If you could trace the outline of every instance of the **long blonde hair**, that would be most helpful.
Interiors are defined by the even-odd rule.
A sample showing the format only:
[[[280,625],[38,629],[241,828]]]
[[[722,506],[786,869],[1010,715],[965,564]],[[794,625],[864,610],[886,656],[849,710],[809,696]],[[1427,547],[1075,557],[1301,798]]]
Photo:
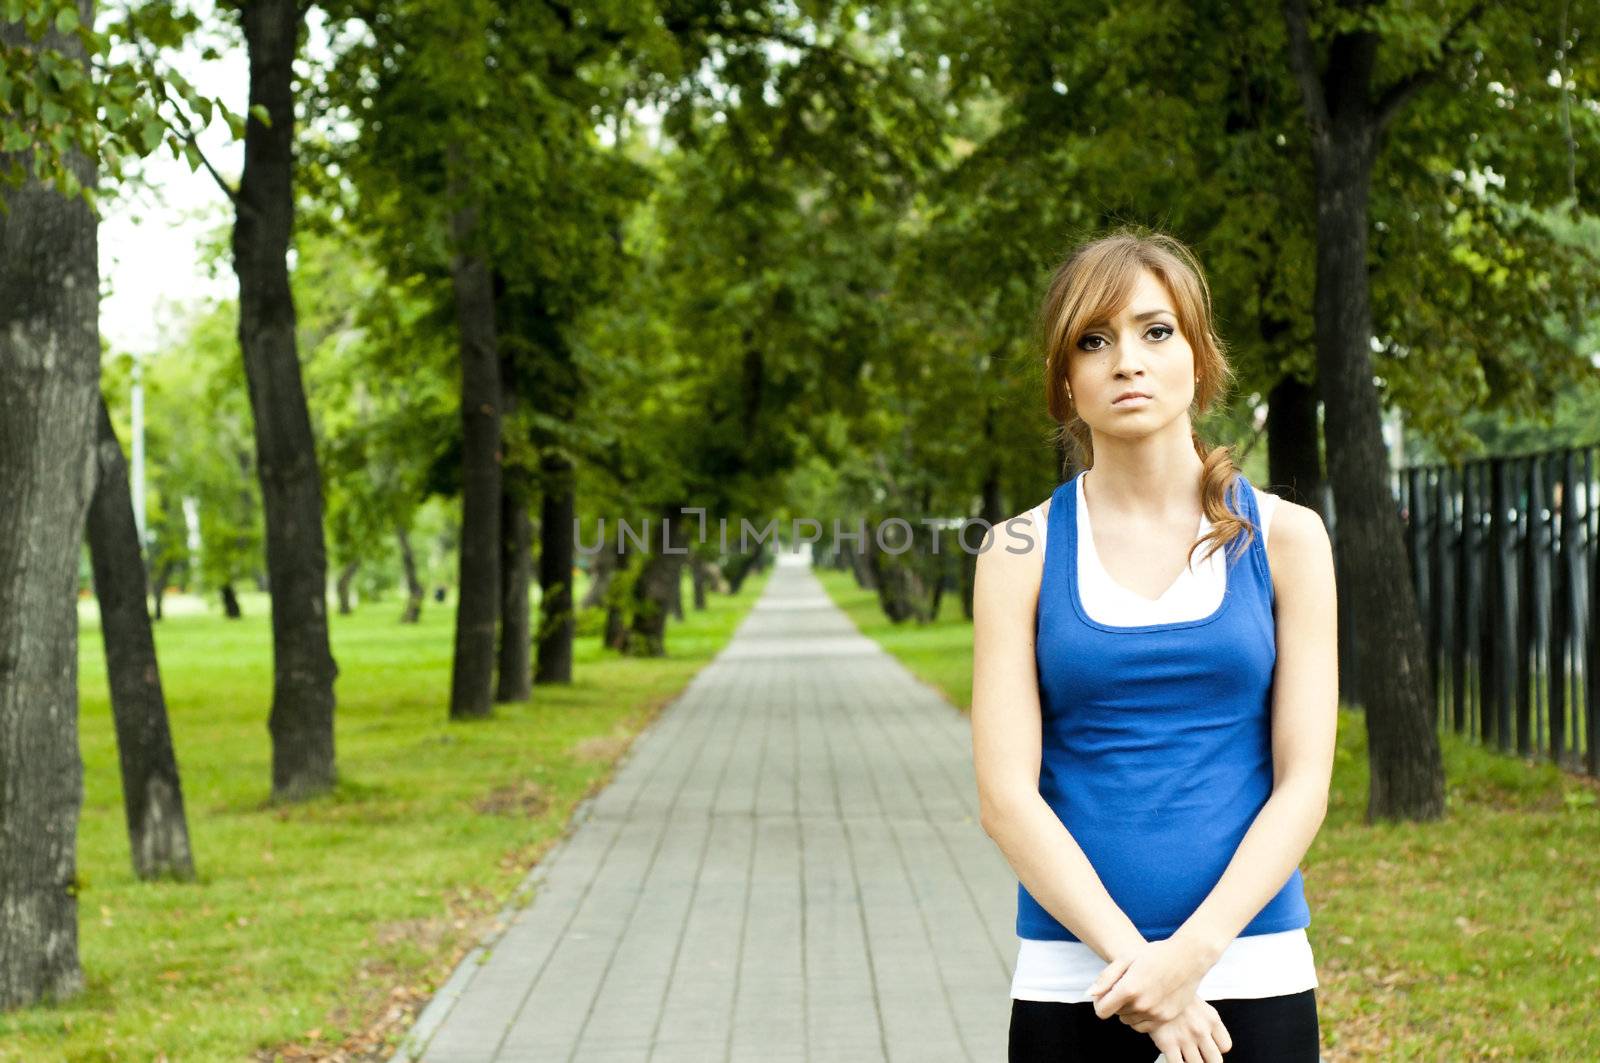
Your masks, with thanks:
[[[1076,247],[1054,271],[1040,309],[1038,324],[1044,354],[1043,365],[1048,412],[1058,425],[1054,435],[1059,448],[1070,439],[1084,468],[1093,466],[1092,431],[1079,416],[1068,394],[1068,362],[1090,323],[1109,321],[1128,301],[1140,271],[1147,268],[1162,281],[1174,301],[1180,331],[1193,350],[1197,381],[1194,411],[1204,413],[1227,392],[1234,379],[1223,342],[1214,332],[1210,291],[1198,260],[1185,244],[1165,233],[1124,228]],[[1255,525],[1228,507],[1224,497],[1239,475],[1228,446],[1208,446],[1191,427],[1192,442],[1205,467],[1202,474],[1202,505],[1213,528],[1190,549],[1210,544],[1205,553],[1237,544],[1240,551],[1248,546]]]

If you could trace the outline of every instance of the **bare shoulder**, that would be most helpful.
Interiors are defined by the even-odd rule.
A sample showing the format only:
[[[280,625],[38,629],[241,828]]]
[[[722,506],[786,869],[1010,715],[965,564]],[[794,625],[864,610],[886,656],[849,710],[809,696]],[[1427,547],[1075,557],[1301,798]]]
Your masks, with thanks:
[[[1275,594],[1281,598],[1286,594],[1294,596],[1309,584],[1318,585],[1312,595],[1321,596],[1324,583],[1331,592],[1333,565],[1331,541],[1321,514],[1312,508],[1279,498],[1272,517],[1271,533],[1267,538],[1267,554],[1272,574]]]
[[[1044,517],[1048,515],[1049,499],[1041,505],[996,524],[977,557],[974,579],[974,607],[978,609],[979,599],[988,599],[995,604],[1025,606],[1028,616],[1032,614],[1042,576]],[[1042,518],[1036,523],[1035,515]]]

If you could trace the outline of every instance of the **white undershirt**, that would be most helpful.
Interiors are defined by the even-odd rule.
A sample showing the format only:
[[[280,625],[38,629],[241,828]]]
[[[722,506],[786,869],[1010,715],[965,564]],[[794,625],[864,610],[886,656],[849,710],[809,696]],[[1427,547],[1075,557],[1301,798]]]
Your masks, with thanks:
[[[1134,626],[1185,621],[1209,616],[1220,605],[1226,589],[1226,559],[1220,548],[1187,567],[1158,599],[1148,599],[1116,583],[1103,567],[1096,552],[1085,500],[1084,477],[1077,477],[1077,562],[1080,600],[1092,621],[1110,626]],[[1313,956],[1305,928],[1235,938],[1200,982],[1196,995],[1207,1000],[1266,997],[1299,992],[1318,986]],[[1010,995],[1017,999],[1072,1002],[1091,1001],[1087,990],[1107,964],[1089,945],[1078,941],[1053,941],[1019,938],[1019,951]],[[1251,485],[1258,507],[1263,547],[1278,498]],[[1043,556],[1046,524],[1043,503],[1028,512]],[[1209,532],[1212,524],[1202,513],[1197,538]]]

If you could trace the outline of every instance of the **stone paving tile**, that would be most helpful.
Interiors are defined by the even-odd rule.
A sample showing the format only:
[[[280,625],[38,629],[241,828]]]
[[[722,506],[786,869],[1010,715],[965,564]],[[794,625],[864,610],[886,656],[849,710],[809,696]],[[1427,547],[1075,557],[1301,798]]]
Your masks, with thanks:
[[[504,931],[472,953],[424,1013],[397,1059],[435,1063],[760,1061],[988,1063],[1005,1057],[1016,879],[978,823],[968,720],[860,633],[826,596],[802,559],[783,554],[761,598],[726,647],[636,741],[607,787],[577,811],[572,832],[529,876],[532,903],[505,913]]]

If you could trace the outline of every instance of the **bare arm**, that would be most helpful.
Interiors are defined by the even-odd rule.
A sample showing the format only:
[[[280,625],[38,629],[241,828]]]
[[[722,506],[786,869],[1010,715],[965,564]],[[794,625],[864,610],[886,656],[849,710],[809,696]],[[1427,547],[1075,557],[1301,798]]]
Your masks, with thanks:
[[[974,580],[973,747],[983,829],[996,843],[1026,889],[1048,912],[1107,961],[1145,944],[1143,936],[1110,896],[1083,851],[1038,791],[1041,752],[1041,716],[1035,654],[1035,613],[1043,570],[1038,532],[1020,521],[1015,528],[1032,536],[1033,547],[1018,554],[1025,541],[1007,534],[1005,523],[995,527],[995,540],[978,556]]]
[[[1290,878],[1315,837],[1326,814],[1337,730],[1336,591],[1331,547],[1325,526],[1314,510],[1281,501],[1268,540],[1269,563],[1274,575],[1277,651],[1271,711],[1274,782],[1272,793],[1246,833],[1219,882],[1175,935],[1193,940],[1211,963]]]

